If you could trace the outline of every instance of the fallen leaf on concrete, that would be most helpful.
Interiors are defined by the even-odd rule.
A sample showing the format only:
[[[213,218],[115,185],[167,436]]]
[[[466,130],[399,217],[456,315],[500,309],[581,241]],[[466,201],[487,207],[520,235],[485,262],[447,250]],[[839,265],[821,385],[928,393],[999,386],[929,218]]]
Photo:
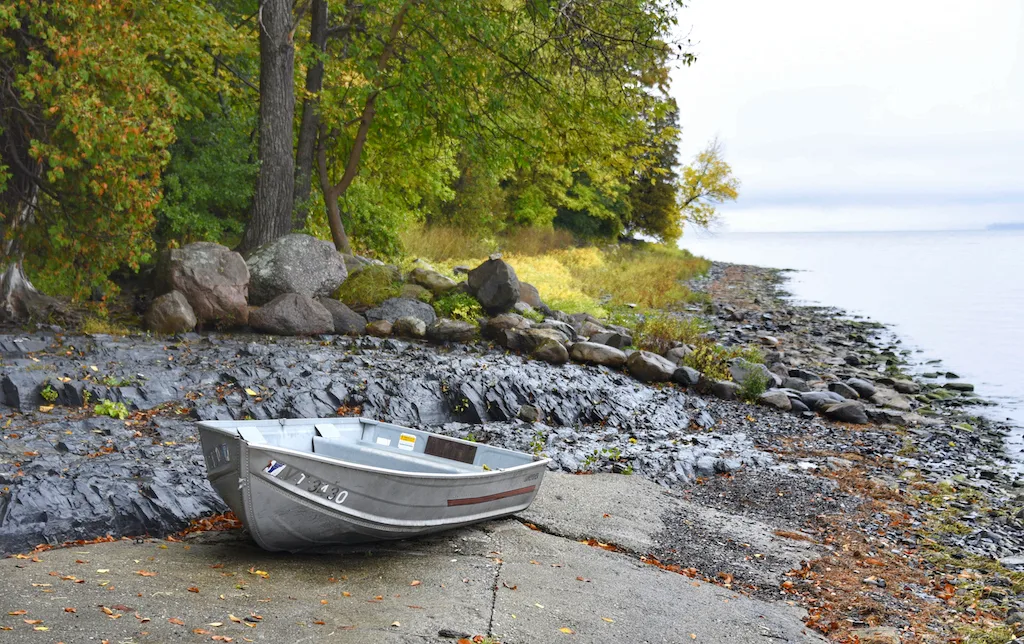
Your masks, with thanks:
[[[229,620],[235,623],[241,623],[242,620],[236,616],[232,615],[234,614],[229,614],[229,617],[228,615]]]
[[[320,601],[321,605],[327,605],[329,600],[323,599],[321,600]]]
[[[198,628],[192,630],[194,634],[204,635],[211,634],[211,632],[204,629]]]
[[[169,622],[176,625],[184,625],[184,623],[181,619],[177,618],[169,618],[168,621]]]
[[[8,612],[8,615],[13,616],[17,616],[27,614],[27,610],[23,609],[19,610]]]
[[[142,623],[146,623],[152,620],[149,619],[151,618],[143,617],[138,613],[136,612],[134,616],[138,620]]]
[[[610,623],[614,623],[615,620],[611,618],[606,617],[602,617],[601,619],[606,622]]]
[[[510,585],[506,582],[503,581],[502,583],[504,587],[508,589],[513,591],[517,590],[517,585]]]
[[[40,624],[44,621],[40,619],[23,619],[23,622],[30,625]]]
[[[200,592],[198,587],[190,587],[187,590],[189,591],[187,592],[198,593]]]
[[[146,577],[154,577],[159,573],[155,572],[147,571],[143,570],[137,570],[139,571],[135,571],[138,575]]]
[[[316,625],[325,625],[325,622],[321,620],[318,620],[313,622]]]
[[[35,626],[33,630],[38,631],[49,631],[48,627],[44,626]]]
[[[76,613],[77,611],[75,608],[71,607],[65,607],[64,610],[64,612],[69,613]]]
[[[264,579],[269,578],[269,573],[261,570],[257,570],[253,567],[249,568],[249,573],[260,577]]]
[[[208,623],[207,626],[215,627],[219,627],[223,626],[223,622],[211,622],[213,623]]]
[[[561,632],[567,634],[573,634],[574,632],[571,628],[565,627],[563,627],[558,630]]]
[[[413,580],[410,584],[410,586],[419,586],[421,583],[421,581],[417,580]]]
[[[113,614],[113,611],[109,608],[105,606],[100,606],[102,612],[103,612],[108,616]]]
[[[348,591],[343,591],[342,594],[343,597],[351,597],[351,593],[347,592]]]

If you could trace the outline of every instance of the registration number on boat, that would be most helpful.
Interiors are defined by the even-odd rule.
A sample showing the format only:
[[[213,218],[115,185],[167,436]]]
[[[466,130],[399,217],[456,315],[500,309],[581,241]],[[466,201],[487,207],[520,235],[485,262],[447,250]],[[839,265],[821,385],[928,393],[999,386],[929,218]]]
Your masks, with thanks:
[[[291,484],[328,501],[338,504],[343,504],[347,498],[348,492],[339,486],[315,477],[292,465],[279,462],[272,459],[262,471],[268,475],[283,482]]]

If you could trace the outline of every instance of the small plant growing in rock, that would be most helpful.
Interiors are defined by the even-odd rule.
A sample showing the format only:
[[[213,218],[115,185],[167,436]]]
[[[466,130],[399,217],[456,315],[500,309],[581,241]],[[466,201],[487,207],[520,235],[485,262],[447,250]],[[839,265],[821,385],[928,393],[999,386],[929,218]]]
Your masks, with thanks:
[[[537,430],[534,434],[529,446],[532,454],[536,456],[540,456],[546,444],[546,434],[541,430]]]
[[[731,378],[728,366],[729,352],[719,345],[707,339],[700,339],[694,345],[694,351],[684,358],[684,364],[699,371],[709,379],[718,380],[727,380]]]
[[[49,403],[55,402],[58,397],[58,394],[51,384],[47,384],[42,390],[40,394],[43,399]]]
[[[699,341],[701,334],[707,331],[707,327],[699,318],[657,313],[637,317],[632,327],[634,332],[634,344],[641,349],[662,354],[678,342],[686,344],[693,344]]]
[[[522,316],[536,323],[541,323],[545,321],[545,316],[541,312],[534,309],[530,309],[522,314]]]
[[[768,378],[763,372],[755,370],[751,370],[741,384],[738,393],[738,397],[745,402],[752,403],[756,402],[761,395],[767,390],[768,382]]]
[[[467,293],[453,291],[439,298],[433,302],[434,309],[439,317],[467,322],[476,323],[479,318],[484,316],[483,309],[477,300]]]
[[[123,403],[119,402],[115,402],[105,399],[94,407],[94,414],[107,416],[121,420],[126,419],[129,415],[129,411]]]
[[[386,266],[373,265],[367,267],[355,275],[346,279],[334,296],[347,305],[355,307],[373,307],[392,297],[397,297],[401,289],[401,282],[396,280],[397,274],[393,269]]]

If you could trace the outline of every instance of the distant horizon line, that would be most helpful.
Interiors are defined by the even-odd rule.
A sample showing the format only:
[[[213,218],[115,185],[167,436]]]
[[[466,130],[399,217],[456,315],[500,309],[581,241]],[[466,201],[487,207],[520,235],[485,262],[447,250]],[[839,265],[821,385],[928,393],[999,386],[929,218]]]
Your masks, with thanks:
[[[861,233],[884,234],[911,233],[938,233],[961,232],[1011,232],[1015,231],[1024,232],[1024,222],[1003,222],[980,227],[942,228],[877,229],[846,229],[824,230],[729,230],[725,229],[712,231],[703,229],[700,233],[692,233],[688,235],[686,230],[680,240],[708,238],[733,234],[767,235],[776,234],[844,234]]]

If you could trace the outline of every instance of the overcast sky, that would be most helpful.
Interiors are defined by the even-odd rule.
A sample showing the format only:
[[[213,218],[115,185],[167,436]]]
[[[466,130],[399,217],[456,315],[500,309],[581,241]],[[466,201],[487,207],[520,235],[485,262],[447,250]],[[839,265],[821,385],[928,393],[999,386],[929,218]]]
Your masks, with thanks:
[[[692,0],[681,14],[680,27],[690,34],[698,60],[694,66],[673,71],[673,94],[679,102],[683,128],[682,157],[689,158],[710,139],[718,135],[737,176],[743,181],[740,201],[724,212],[731,230],[887,229],[981,227],[995,221],[1024,221],[1024,0],[861,0],[853,4],[826,0]]]

